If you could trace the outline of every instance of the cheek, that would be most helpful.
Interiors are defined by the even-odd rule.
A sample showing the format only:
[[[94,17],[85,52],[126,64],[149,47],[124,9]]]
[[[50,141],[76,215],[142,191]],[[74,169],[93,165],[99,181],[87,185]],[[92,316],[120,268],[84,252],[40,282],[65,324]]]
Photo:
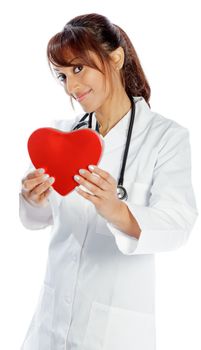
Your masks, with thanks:
[[[109,96],[110,89],[109,88],[109,82],[104,80],[106,79],[101,75],[101,78],[99,75],[98,79],[94,80],[93,87],[94,85],[94,93],[97,93],[103,100]]]
[[[94,110],[95,110],[101,106],[109,96],[109,82],[107,81],[105,81],[105,76],[99,72],[92,70],[87,76],[85,82],[86,85],[92,89],[93,98],[90,101],[92,102],[93,106],[90,107]]]
[[[101,93],[105,91],[105,77],[99,72],[95,71],[91,71],[89,75],[88,73],[88,77],[87,79],[89,84],[95,93],[96,92]]]

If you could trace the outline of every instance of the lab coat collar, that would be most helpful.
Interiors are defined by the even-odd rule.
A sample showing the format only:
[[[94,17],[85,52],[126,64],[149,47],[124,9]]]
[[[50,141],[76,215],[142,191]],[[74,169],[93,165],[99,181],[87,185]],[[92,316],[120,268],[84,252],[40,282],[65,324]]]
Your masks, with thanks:
[[[104,137],[99,134],[103,141],[104,147],[104,154],[105,154],[121,146],[126,144],[127,136],[131,113],[131,109]],[[135,105],[136,109],[135,113],[135,117],[132,134],[131,139],[132,140],[137,136],[142,129],[146,127],[146,125],[150,120],[152,113],[147,103],[141,95],[140,97],[133,97],[136,104]],[[96,117],[94,112],[92,123],[92,129],[96,129]]]

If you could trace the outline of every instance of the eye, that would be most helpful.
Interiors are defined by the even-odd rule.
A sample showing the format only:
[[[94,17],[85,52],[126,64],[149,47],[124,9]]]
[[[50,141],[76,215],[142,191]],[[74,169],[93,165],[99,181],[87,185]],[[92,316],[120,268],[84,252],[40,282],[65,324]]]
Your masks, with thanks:
[[[78,69],[78,73],[77,71],[78,74],[83,68],[83,66],[81,65],[77,65],[76,67],[75,65],[73,71],[75,72],[76,69]]]
[[[62,83],[65,81],[66,77],[64,74],[58,74],[57,77],[58,80]]]
[[[73,66],[73,71],[76,75],[77,74],[81,71],[82,71],[83,67],[82,65],[75,65],[77,66]],[[66,75],[62,73],[58,74],[57,75],[57,79],[62,83],[65,81],[66,77]]]

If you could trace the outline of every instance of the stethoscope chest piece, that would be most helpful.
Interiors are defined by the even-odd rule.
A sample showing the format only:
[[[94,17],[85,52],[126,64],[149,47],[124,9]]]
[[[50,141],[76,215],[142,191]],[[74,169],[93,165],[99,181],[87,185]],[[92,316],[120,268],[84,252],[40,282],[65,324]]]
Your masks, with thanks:
[[[128,198],[127,192],[125,188],[121,185],[118,185],[117,188],[117,195],[120,200],[127,200]]]

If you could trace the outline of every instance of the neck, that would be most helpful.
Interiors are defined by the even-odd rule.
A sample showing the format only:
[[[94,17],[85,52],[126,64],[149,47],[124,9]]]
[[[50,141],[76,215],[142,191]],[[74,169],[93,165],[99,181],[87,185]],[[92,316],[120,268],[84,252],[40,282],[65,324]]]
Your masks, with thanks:
[[[128,112],[131,108],[131,102],[128,96],[125,91],[124,89],[121,94],[115,95],[113,95],[110,99],[105,101],[104,105],[99,108],[99,109],[95,111],[96,115],[96,118],[99,124],[99,131],[103,136],[107,133],[108,133],[110,129],[117,124],[119,120],[123,118]]]

